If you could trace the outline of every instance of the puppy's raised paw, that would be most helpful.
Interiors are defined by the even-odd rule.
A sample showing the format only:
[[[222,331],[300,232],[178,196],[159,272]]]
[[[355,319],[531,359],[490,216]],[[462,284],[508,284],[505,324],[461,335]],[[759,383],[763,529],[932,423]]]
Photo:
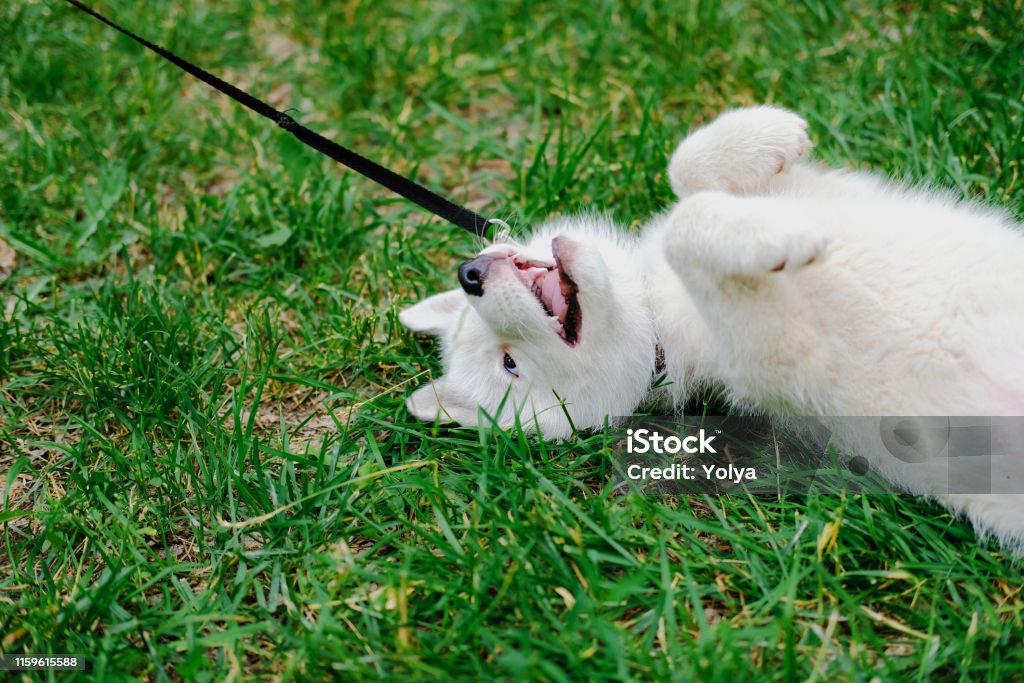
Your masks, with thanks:
[[[677,195],[682,198],[707,190],[720,191],[738,195],[756,194],[767,187],[771,180],[808,156],[812,146],[806,120],[787,110],[771,106],[757,106],[731,111],[687,137],[678,147],[670,163],[670,181]]]
[[[791,272],[823,260],[828,246],[828,236],[814,216],[799,210],[799,206],[785,200],[773,198],[740,198],[717,192],[705,192],[679,203],[670,217],[671,229],[667,232],[665,246],[669,261],[685,274],[693,266],[716,277],[758,277],[780,272]]]
[[[805,229],[795,228],[770,237],[755,248],[750,269],[752,275],[776,272],[791,272],[824,260],[828,244],[828,238],[822,233],[813,229]]]
[[[757,107],[751,113],[755,115],[760,125],[764,126],[764,139],[765,151],[773,154],[775,162],[775,174],[783,173],[790,167],[806,158],[813,146],[808,135],[808,124],[803,118],[786,110],[772,107]]]

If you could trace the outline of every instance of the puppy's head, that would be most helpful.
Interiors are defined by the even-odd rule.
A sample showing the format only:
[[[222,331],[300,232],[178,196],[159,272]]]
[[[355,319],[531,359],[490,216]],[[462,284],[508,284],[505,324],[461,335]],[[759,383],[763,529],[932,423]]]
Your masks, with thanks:
[[[591,218],[559,221],[545,227],[523,245],[504,243],[492,245],[459,268],[460,288],[427,299],[401,312],[400,319],[409,330],[441,337],[444,376],[417,389],[406,402],[411,413],[424,421],[438,419],[469,425],[477,424],[481,408],[502,427],[510,427],[518,416],[524,428],[552,438],[568,437],[574,429],[602,427],[606,417],[628,415],[636,409],[650,387],[655,361],[655,336],[644,294],[643,279],[633,243],[605,220]]]

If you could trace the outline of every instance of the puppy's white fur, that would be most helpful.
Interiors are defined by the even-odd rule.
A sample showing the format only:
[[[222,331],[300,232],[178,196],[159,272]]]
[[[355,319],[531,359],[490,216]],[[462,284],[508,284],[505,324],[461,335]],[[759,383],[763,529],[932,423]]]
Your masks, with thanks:
[[[1008,214],[939,193],[892,184],[874,176],[820,168],[803,162],[811,146],[805,122],[793,113],[771,106],[730,111],[682,141],[671,160],[669,179],[680,201],[634,237],[597,216],[557,220],[543,227],[524,244],[495,244],[483,251],[551,261],[553,237],[562,239],[583,315],[579,341],[571,347],[553,330],[553,321],[510,266],[491,269],[482,296],[468,296],[457,290],[434,296],[401,312],[401,322],[414,331],[441,336],[445,375],[413,392],[407,406],[419,419],[447,419],[472,426],[484,412],[505,428],[519,419],[525,428],[556,438],[632,413],[650,396],[657,347],[664,351],[667,402],[680,407],[699,387],[718,386],[740,408],[775,415],[860,416],[1024,416],[1024,236]],[[909,464],[889,455],[875,430],[851,426],[851,421],[833,421],[829,426],[840,449],[863,456],[898,486],[940,501],[1013,548],[1024,547],[1024,494],[1024,455],[999,459],[992,474],[1008,493],[950,494],[947,460]],[[506,369],[505,354],[515,361],[515,376]]]

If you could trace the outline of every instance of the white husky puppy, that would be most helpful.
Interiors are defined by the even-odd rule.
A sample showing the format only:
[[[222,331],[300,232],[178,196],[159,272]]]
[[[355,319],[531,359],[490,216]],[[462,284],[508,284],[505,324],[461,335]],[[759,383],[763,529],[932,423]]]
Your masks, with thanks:
[[[505,428],[519,419],[525,428],[556,438],[630,414],[651,397],[653,376],[665,372],[668,402],[679,408],[700,387],[717,386],[737,407],[762,414],[824,416],[840,449],[863,456],[898,486],[939,500],[1012,547],[1024,545],[1024,431],[1004,457],[954,473],[947,457],[912,463],[891,456],[875,428],[851,427],[851,421],[828,423],[829,416],[1024,416],[1024,237],[1007,213],[942,194],[894,185],[878,177],[801,164],[811,148],[805,120],[783,109],[763,106],[730,111],[683,140],[674,154],[668,171],[679,202],[634,237],[596,216],[560,219],[546,225],[524,243],[492,244],[458,270],[461,288],[431,297],[401,312],[400,319],[408,329],[442,338],[444,376],[416,389],[406,404],[419,419],[476,424],[483,410]]]

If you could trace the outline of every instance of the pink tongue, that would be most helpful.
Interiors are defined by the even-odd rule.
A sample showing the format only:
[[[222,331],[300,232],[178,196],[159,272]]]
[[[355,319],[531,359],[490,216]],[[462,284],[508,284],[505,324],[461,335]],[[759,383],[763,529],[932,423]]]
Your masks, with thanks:
[[[546,273],[542,282],[541,293],[542,298],[546,302],[553,313],[560,321],[564,321],[568,308],[566,300],[561,290],[561,281],[557,270],[551,270]]]

